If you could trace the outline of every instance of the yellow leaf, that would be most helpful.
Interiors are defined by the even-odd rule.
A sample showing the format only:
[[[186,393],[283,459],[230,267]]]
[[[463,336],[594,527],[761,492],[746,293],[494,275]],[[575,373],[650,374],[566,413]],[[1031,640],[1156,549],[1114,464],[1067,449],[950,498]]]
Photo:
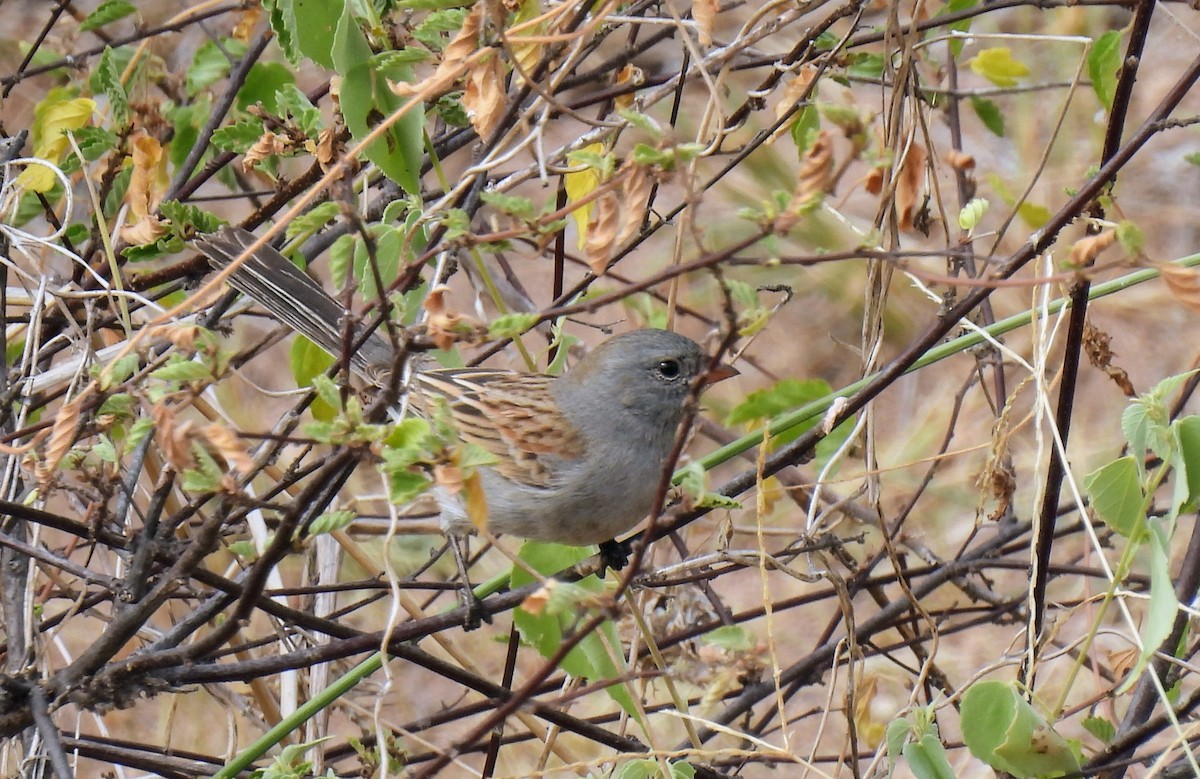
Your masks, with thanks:
[[[577,171],[565,173],[565,187],[569,203],[575,203],[589,195],[601,184],[601,175],[599,171],[589,166]],[[578,241],[578,249],[585,249],[587,242],[588,225],[591,219],[592,204],[590,203],[572,211],[571,215],[575,222],[579,236]],[[601,156],[604,152],[603,144],[595,143],[583,148],[582,152]]]
[[[518,42],[525,36],[536,37],[544,35],[546,30],[546,22],[542,21],[530,28],[522,30],[520,34],[509,36],[512,47],[513,56],[518,66],[519,71],[528,74],[535,68],[541,57],[543,46],[541,42],[525,43]],[[531,21],[541,14],[541,10],[539,0],[523,0],[509,27],[517,27]]]
[[[970,62],[971,70],[1000,87],[1008,87],[1015,86],[1020,78],[1027,76],[1030,72],[1028,67],[1021,62],[1013,59],[1011,51],[1008,47],[997,47],[982,50]]]
[[[66,99],[67,92],[50,94],[36,109],[34,127],[34,156],[58,163],[70,145],[66,134],[87,125],[95,109],[94,101],[84,98]],[[56,178],[50,170],[41,165],[33,165],[25,169],[17,179],[17,184],[28,191],[45,192],[53,188]]]

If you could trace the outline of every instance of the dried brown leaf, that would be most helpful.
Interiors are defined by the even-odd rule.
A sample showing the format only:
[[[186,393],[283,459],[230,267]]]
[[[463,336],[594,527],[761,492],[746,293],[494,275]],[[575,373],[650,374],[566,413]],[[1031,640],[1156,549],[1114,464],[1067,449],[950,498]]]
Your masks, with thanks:
[[[55,418],[46,447],[43,460],[39,464],[36,471],[37,478],[40,484],[45,485],[50,479],[62,460],[74,445],[83,403],[91,393],[85,391],[69,401],[63,404]]]
[[[1090,363],[1094,366],[1102,370],[1108,375],[1127,397],[1134,398],[1137,394],[1127,373],[1124,369],[1112,364],[1114,354],[1111,350],[1111,337],[1105,332],[1096,327],[1090,322],[1085,322],[1082,345]]]
[[[587,262],[592,272],[598,276],[604,273],[611,258],[621,224],[621,210],[619,198],[615,192],[610,190],[604,193],[593,202],[592,219],[589,221],[584,249]]]
[[[644,210],[648,203],[653,181],[647,168],[628,162],[625,167],[621,188],[622,216],[620,229],[616,238],[616,243],[621,246],[631,239],[641,228],[643,222]]]
[[[504,114],[507,102],[504,81],[504,69],[500,58],[494,54],[489,54],[470,67],[467,77],[466,89],[462,101],[472,125],[480,138],[488,138],[499,123]]]
[[[719,10],[719,0],[694,0],[692,8],[693,18],[696,24],[699,41],[703,46],[710,46],[713,41],[712,35],[716,16]]]
[[[235,24],[231,33],[231,37],[242,43],[248,43],[262,15],[262,9],[257,7],[247,9],[239,15],[237,23]]]
[[[268,130],[245,152],[242,163],[243,170],[249,172],[255,169],[260,162],[268,157],[281,155],[289,151],[293,145],[292,141],[288,138]]]
[[[480,2],[469,12],[455,37],[444,50],[442,59],[432,75],[419,83],[397,82],[389,82],[389,86],[395,94],[404,97],[420,94],[427,99],[436,98],[448,92],[467,69],[468,61],[479,49],[478,38],[482,25],[485,3]]]
[[[952,149],[945,155],[945,159],[948,165],[955,170],[964,171],[969,171],[974,169],[976,165],[976,159],[971,155],[956,149]]]
[[[1105,249],[1117,242],[1117,231],[1109,229],[1095,235],[1088,236],[1075,243],[1071,250],[1068,261],[1072,265],[1079,268],[1087,267],[1094,263],[1097,256]]]
[[[618,73],[614,84],[619,87],[630,85],[638,86],[645,82],[645,75],[641,68],[631,64],[626,64]],[[632,91],[618,95],[613,101],[617,110],[625,110],[633,107],[635,94]]]
[[[255,466],[254,460],[248,454],[238,435],[233,430],[226,426],[218,423],[211,423],[200,429],[201,435],[206,439],[216,453],[220,455],[235,471],[244,476],[252,472]]]
[[[899,227],[903,231],[912,231],[917,213],[918,205],[921,201],[921,186],[924,176],[927,155],[924,147],[915,142],[910,145],[897,173],[894,201]]]
[[[151,412],[154,423],[155,439],[164,458],[178,473],[194,466],[194,458],[191,451],[191,444],[194,432],[194,424],[190,421],[179,421],[174,410],[164,403],[153,405]]]
[[[132,172],[125,198],[134,221],[140,221],[152,215],[157,208],[169,183],[166,166],[167,160],[161,145],[157,139],[142,132],[132,140],[131,147]]]
[[[423,306],[429,314],[426,323],[427,334],[440,349],[449,349],[458,341],[475,342],[486,332],[486,327],[476,319],[451,310],[448,306],[446,298],[450,287],[440,286],[430,291]]]
[[[827,192],[831,183],[834,162],[831,135],[828,131],[821,131],[804,155],[794,193],[794,199],[802,207],[813,199]]]
[[[1182,267],[1169,263],[1154,263],[1154,267],[1158,269],[1171,294],[1188,308],[1194,311],[1200,312],[1200,277],[1196,269]]]
[[[781,93],[781,98],[775,109],[775,118],[780,119],[798,103],[809,91],[809,87],[817,76],[818,70],[813,64],[807,64],[800,68],[795,77],[786,84]]]
[[[334,128],[325,128],[319,132],[315,157],[322,170],[328,170],[341,157],[342,145],[338,138],[338,131]]]
[[[881,194],[885,178],[885,168],[877,166],[871,168],[864,180],[864,187],[869,194],[876,195]]]

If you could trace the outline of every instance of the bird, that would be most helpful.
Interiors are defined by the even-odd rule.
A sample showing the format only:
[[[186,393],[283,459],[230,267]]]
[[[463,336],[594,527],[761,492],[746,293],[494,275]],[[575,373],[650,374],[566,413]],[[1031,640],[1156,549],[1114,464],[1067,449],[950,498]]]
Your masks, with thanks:
[[[437,405],[445,407],[461,441],[483,448],[495,461],[478,468],[490,531],[527,539],[579,546],[600,544],[604,563],[618,569],[625,564],[628,551],[614,541],[653,511],[659,484],[695,382],[697,392],[739,373],[733,366],[711,360],[699,344],[684,335],[659,329],[638,329],[612,336],[587,353],[562,376],[488,368],[442,368],[413,370],[409,401],[416,413],[429,416]],[[266,244],[250,253],[228,278],[230,284],[329,353],[339,356],[347,345],[341,322],[347,313],[342,305],[274,248]],[[382,334],[359,332],[351,340],[357,347],[349,357],[351,371],[378,385],[395,367],[394,347]],[[244,229],[226,226],[192,241],[216,268],[224,268],[245,255],[257,239]],[[465,581],[465,568],[454,540],[468,535],[473,527],[461,497],[443,494],[438,495],[443,530],[451,540]]]

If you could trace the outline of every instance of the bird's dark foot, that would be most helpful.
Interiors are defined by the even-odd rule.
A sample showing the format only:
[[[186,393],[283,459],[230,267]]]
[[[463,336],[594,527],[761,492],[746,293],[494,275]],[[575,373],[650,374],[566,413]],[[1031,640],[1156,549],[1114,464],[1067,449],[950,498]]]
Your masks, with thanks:
[[[631,541],[618,542],[614,538],[599,544],[601,567],[598,575],[603,576],[607,567],[618,572],[628,564],[631,551]]]
[[[482,601],[473,591],[468,583],[458,591],[460,603],[464,610],[463,627],[464,631],[471,631],[480,627],[482,623],[492,624],[492,616],[486,609]]]

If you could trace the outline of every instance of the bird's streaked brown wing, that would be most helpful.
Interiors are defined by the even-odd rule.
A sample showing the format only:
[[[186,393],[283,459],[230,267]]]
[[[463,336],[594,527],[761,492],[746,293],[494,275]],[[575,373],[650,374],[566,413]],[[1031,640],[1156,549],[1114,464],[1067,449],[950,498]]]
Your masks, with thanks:
[[[480,447],[494,455],[498,461],[491,468],[508,480],[534,487],[551,487],[551,467],[546,459],[551,456],[569,460],[581,457],[584,451],[583,438],[557,407],[551,392],[554,377],[488,369],[449,369],[418,372],[414,377],[417,391],[412,396],[417,409],[427,414],[431,409],[430,398],[441,397],[447,401],[457,431],[462,440]]]

